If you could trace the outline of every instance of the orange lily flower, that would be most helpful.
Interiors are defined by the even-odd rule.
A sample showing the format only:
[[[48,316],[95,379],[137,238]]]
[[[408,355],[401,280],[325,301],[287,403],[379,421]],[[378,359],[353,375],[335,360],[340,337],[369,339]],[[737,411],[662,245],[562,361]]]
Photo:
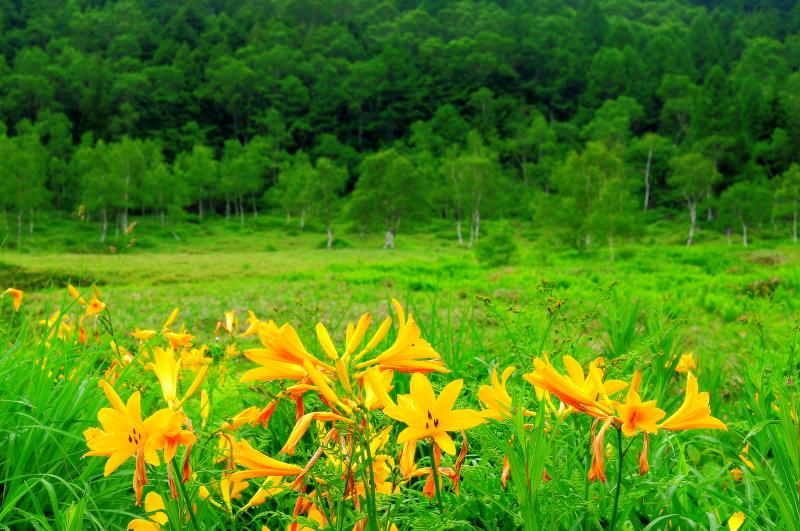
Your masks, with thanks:
[[[295,476],[301,473],[302,469],[296,465],[282,462],[267,456],[253,448],[247,441],[237,441],[233,443],[233,453],[234,461],[246,469],[232,473],[230,479],[235,481],[239,481],[256,477]]]
[[[106,308],[106,304],[95,297],[92,297],[86,307],[85,312],[85,316],[95,316],[100,314]]]
[[[617,405],[617,414],[622,424],[621,428],[623,433],[626,437],[632,437],[639,431],[656,434],[658,430],[657,422],[663,418],[666,414],[663,410],[657,408],[655,400],[642,402],[638,392],[631,389],[628,393],[626,403]]]
[[[628,383],[616,380],[603,381],[603,372],[599,365],[599,359],[590,363],[588,374],[585,375],[579,363],[572,356],[564,355],[563,360],[568,373],[568,377],[560,374],[549,361],[538,358],[534,359],[534,371],[522,377],[537,388],[551,393],[560,399],[566,405],[577,411],[583,412],[596,418],[605,418],[612,414],[609,396],[627,387]]]
[[[167,339],[172,349],[177,350],[181,348],[190,348],[194,339],[194,336],[187,332],[175,332],[168,330],[163,332],[164,337]]]
[[[12,300],[12,304],[15,311],[19,311],[24,297],[24,291],[14,288],[9,288],[4,291],[4,294],[11,296]]]

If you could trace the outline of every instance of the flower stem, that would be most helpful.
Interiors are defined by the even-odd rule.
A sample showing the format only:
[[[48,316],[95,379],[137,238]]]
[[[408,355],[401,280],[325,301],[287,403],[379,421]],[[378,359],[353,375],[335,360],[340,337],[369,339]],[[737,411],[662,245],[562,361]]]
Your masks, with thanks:
[[[368,429],[370,425],[367,419],[367,428],[364,432],[365,441],[364,446],[366,451],[367,461],[368,480],[365,486],[365,494],[367,499],[368,511],[368,519],[367,524],[370,530],[378,531],[377,515],[376,488],[372,455],[370,445],[371,435]]]
[[[443,514],[443,505],[441,495],[439,479],[439,473],[438,468],[435,457],[435,449],[436,443],[432,443],[430,450],[431,468],[433,477],[435,492],[439,509],[440,514]]]
[[[184,499],[186,506],[186,510],[189,514],[192,526],[195,530],[199,531],[200,528],[197,523],[194,512],[192,503],[187,494],[186,489],[182,481],[179,480],[175,482],[178,484],[180,492]],[[181,472],[178,467],[177,463],[173,459],[172,464],[173,468],[180,479]]]
[[[615,495],[610,529],[613,531],[616,527],[618,512],[619,500],[622,488],[622,477],[623,463],[625,452],[623,452],[622,441],[622,433],[620,429],[617,429],[618,470],[616,490]]]

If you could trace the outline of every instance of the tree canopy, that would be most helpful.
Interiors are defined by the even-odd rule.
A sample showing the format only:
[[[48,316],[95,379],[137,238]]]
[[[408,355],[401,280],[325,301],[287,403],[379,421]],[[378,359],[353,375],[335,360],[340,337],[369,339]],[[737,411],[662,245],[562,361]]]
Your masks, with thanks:
[[[546,2],[459,0],[393,2],[276,0],[261,2],[146,2],[139,0],[39,2],[23,8],[8,0],[0,0],[0,150],[0,189],[6,227],[15,227],[19,239],[41,209],[74,212],[82,205],[104,237],[110,224],[124,230],[130,215],[158,214],[164,222],[187,214],[235,216],[242,224],[263,210],[304,221],[314,215],[330,230],[334,217],[348,217],[354,227],[397,230],[400,219],[417,219],[407,207],[424,205],[425,216],[450,220],[460,240],[462,222],[470,224],[469,242],[479,237],[481,216],[548,221],[572,243],[591,236],[573,215],[586,222],[594,205],[614,205],[614,212],[695,210],[703,202],[712,218],[729,203],[712,200],[737,182],[754,182],[773,195],[777,221],[794,219],[785,176],[800,160],[800,4],[774,1],[706,3],[686,0]],[[387,184],[421,196],[376,224],[363,209],[367,192],[378,194],[376,164],[402,181]],[[566,174],[599,157],[604,165],[583,191]],[[604,219],[605,228],[644,223],[642,216],[623,222]],[[563,215],[541,216],[560,209]]]

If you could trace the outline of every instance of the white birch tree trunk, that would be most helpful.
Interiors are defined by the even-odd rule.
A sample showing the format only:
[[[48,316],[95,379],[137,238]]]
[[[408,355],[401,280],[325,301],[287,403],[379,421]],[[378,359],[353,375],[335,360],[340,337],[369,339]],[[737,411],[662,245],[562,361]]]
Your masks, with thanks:
[[[385,236],[385,240],[383,248],[386,249],[391,248],[395,248],[394,238],[395,236],[394,231],[391,229],[387,229],[386,235]]]
[[[103,208],[102,210],[101,231],[101,235],[100,242],[103,243],[106,241],[108,225],[107,209]]]

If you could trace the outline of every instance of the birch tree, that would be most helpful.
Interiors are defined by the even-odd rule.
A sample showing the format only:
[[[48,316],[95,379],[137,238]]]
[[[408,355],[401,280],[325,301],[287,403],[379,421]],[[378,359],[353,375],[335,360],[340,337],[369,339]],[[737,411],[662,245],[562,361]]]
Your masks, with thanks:
[[[686,244],[691,246],[694,242],[697,222],[697,214],[698,204],[708,196],[714,184],[721,180],[721,176],[712,161],[698,153],[692,152],[673,157],[670,161],[671,174],[668,178],[668,183],[685,201],[689,212],[690,222],[689,232]]]
[[[333,163],[330,159],[323,157],[317,161],[315,175],[309,185],[308,191],[311,202],[315,209],[317,218],[325,225],[327,237],[326,248],[331,249],[334,241],[333,224],[334,218],[338,210],[340,195],[343,191],[347,180],[347,171]]]
[[[764,184],[751,182],[740,182],[732,185],[721,194],[719,202],[722,222],[730,220],[729,224],[736,223],[741,227],[742,245],[746,248],[749,244],[749,230],[753,227],[768,220],[770,216],[772,195]]]
[[[668,171],[668,164],[672,147],[671,143],[668,139],[653,133],[647,133],[641,137],[632,141],[626,153],[626,159],[642,177],[643,189],[642,207],[645,214],[655,200],[653,191],[663,187],[664,178]]]
[[[380,223],[385,231],[384,249],[395,247],[395,236],[404,220],[415,217],[419,219],[427,215],[427,199],[423,190],[424,185],[417,170],[409,160],[395,149],[391,148],[374,154],[364,159],[359,168],[360,174],[352,198],[349,211],[351,218],[365,226]]]

